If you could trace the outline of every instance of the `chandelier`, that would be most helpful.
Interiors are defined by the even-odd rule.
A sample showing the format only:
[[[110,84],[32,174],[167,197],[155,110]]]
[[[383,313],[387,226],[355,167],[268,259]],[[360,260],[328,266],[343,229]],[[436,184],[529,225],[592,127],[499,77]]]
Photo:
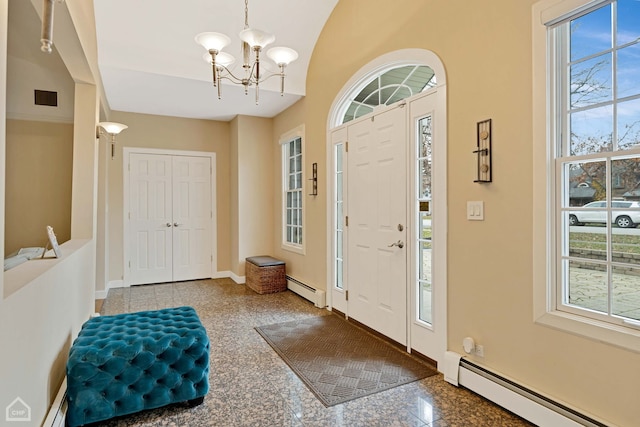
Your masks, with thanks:
[[[239,34],[242,44],[242,56],[243,60],[242,71],[242,76],[237,76],[228,68],[236,59],[228,53],[222,51],[232,40],[224,34],[215,32],[204,32],[197,35],[194,40],[207,50],[203,57],[212,66],[213,78],[213,85],[217,88],[218,98],[221,99],[221,80],[226,79],[233,83],[243,85],[246,95],[250,86],[255,86],[255,95],[256,105],[259,101],[259,84],[274,76],[280,76],[280,96],[284,94],[285,67],[291,62],[298,58],[298,53],[293,49],[286,47],[273,47],[267,51],[267,55],[279,68],[279,72],[273,73],[269,72],[262,74],[260,54],[264,48],[275,40],[275,36],[264,31],[250,28],[248,22],[248,0],[245,0],[244,18],[245,16],[244,28]]]

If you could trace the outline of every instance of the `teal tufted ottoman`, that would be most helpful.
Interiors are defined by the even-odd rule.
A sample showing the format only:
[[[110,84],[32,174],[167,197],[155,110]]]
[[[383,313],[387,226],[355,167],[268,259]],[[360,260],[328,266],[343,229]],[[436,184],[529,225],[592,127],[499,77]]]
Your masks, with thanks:
[[[206,331],[192,306],[92,318],[84,324],[70,351],[67,367],[67,397],[68,401],[67,426],[73,427],[179,402],[201,403],[208,390],[209,354],[209,341]]]

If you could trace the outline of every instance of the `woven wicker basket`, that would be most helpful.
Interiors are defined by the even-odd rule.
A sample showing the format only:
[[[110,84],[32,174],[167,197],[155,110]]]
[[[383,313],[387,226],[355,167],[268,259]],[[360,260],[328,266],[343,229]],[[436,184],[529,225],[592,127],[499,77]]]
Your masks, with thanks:
[[[285,291],[287,287],[285,267],[285,263],[270,257],[251,257],[246,259],[245,273],[246,275],[246,285],[251,289],[259,294],[264,294]],[[266,264],[278,263],[274,265],[261,265],[266,261]]]

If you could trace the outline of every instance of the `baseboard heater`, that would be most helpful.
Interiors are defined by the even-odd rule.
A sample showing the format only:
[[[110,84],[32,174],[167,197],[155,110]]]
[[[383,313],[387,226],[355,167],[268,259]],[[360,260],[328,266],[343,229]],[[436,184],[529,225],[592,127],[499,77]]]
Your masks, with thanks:
[[[541,427],[551,426],[556,427],[575,427],[579,426],[596,427],[607,427],[606,425],[542,395],[473,363],[465,359],[461,359],[459,370],[459,384],[490,400],[508,410]]]
[[[288,289],[292,291],[306,299],[312,302],[316,307],[321,308],[326,307],[326,295],[325,291],[319,290],[312,287],[288,275],[286,275]]]
[[[46,418],[41,427],[65,427],[66,423],[66,419],[67,405],[66,398],[67,382],[65,377],[57,394],[55,399],[50,408]]]

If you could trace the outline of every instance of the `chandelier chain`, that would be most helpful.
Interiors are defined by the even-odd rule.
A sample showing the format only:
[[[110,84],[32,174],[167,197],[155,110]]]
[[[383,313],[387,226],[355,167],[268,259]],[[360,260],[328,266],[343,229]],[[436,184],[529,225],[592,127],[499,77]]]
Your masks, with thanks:
[[[248,0],[245,0],[245,20],[244,29],[245,29],[249,28],[248,19]]]

